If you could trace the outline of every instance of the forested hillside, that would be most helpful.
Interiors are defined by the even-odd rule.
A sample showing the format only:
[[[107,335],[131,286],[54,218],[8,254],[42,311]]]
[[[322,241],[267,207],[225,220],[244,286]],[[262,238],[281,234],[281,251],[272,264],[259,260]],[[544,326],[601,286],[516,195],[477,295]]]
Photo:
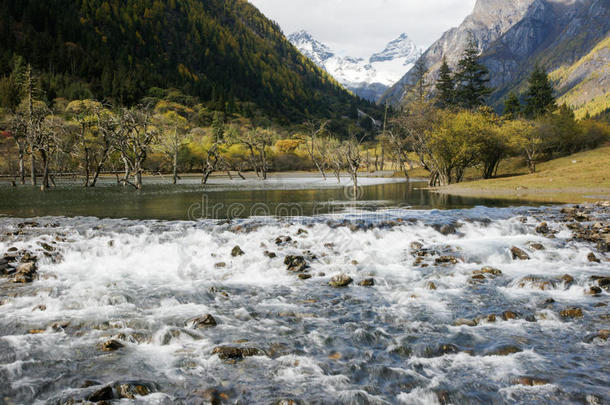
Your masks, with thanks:
[[[284,37],[279,27],[244,0],[0,0],[0,76],[9,74],[15,54],[24,57],[40,74],[45,97],[50,101],[59,96],[68,100],[92,98],[130,105],[161,89],[176,88],[188,95],[197,97],[212,109],[229,110],[253,103],[268,115],[286,122],[301,120],[308,115],[331,118],[354,114],[357,108],[371,108],[341,88],[334,80],[299,53]]]

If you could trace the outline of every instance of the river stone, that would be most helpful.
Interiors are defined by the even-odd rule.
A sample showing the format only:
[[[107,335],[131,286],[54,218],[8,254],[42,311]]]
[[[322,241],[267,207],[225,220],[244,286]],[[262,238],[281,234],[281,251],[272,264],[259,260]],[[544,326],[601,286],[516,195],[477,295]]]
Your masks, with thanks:
[[[502,318],[506,321],[514,319],[518,319],[521,317],[516,312],[508,311],[504,311],[502,314]]]
[[[299,275],[298,273],[298,278],[302,280],[306,280],[312,278],[312,275],[308,273],[300,273]]]
[[[94,392],[90,395],[87,398],[88,401],[95,402],[110,400],[114,399],[114,395],[112,387],[108,386],[106,386]]]
[[[590,286],[589,290],[588,290],[584,293],[587,295],[598,295],[602,293],[602,289],[600,287],[596,286]]]
[[[568,287],[574,283],[574,279],[571,275],[567,274],[566,274],[562,276],[558,279],[562,282]]]
[[[104,351],[115,351],[119,349],[124,347],[124,345],[118,341],[114,339],[110,339],[101,345],[101,349]]]
[[[455,226],[450,224],[440,225],[441,224],[436,224],[432,226],[435,230],[443,235],[447,236],[448,235],[457,233],[457,230]]]
[[[597,258],[595,254],[591,252],[587,257],[588,261],[591,262],[597,263],[601,263],[600,259]]]
[[[525,376],[524,377],[520,377],[514,380],[513,383],[515,385],[536,386],[549,384],[549,380],[541,378]]]
[[[537,276],[526,276],[517,281],[517,286],[521,288],[528,286],[542,290],[548,290],[556,288],[556,280],[547,279]]]
[[[571,307],[560,311],[560,316],[564,318],[572,318],[583,317],[583,313],[581,308],[577,307]]]
[[[54,252],[56,249],[52,246],[47,243],[43,242],[39,242],[39,244],[45,251],[50,252]]]
[[[246,253],[238,246],[236,246],[232,249],[231,254],[234,258],[235,257],[244,255]]]
[[[264,251],[264,256],[265,256],[272,259],[277,257],[277,254],[273,252],[268,251]]]
[[[437,290],[437,287],[435,283],[431,281],[430,281],[426,283],[426,289],[431,290]]]
[[[488,266],[486,266],[478,270],[473,271],[473,274],[490,274],[494,276],[498,276],[502,275],[502,271],[498,269]]]
[[[506,356],[512,354],[517,353],[522,351],[522,349],[516,346],[512,345],[506,345],[495,349],[487,353],[486,355],[491,356]]]
[[[542,222],[535,228],[536,232],[541,234],[545,234],[549,233],[549,228],[547,223],[546,222]]]
[[[545,250],[545,246],[540,243],[533,242],[528,244],[528,246],[532,249],[540,251]]]
[[[255,348],[242,348],[230,346],[219,346],[213,349],[212,354],[217,354],[220,359],[225,360],[239,360],[245,357],[255,356],[263,354],[259,349]]]
[[[435,263],[438,265],[439,264],[452,264],[454,265],[458,263],[458,259],[456,257],[450,256],[442,256],[435,259]]]
[[[214,317],[210,314],[206,314],[206,315],[192,319],[188,322],[192,325],[191,326],[197,329],[209,327],[213,327],[217,325],[217,323]]]
[[[363,280],[358,283],[359,286],[367,287],[371,287],[375,285],[375,282],[373,278],[369,278],[364,280]]]
[[[520,260],[529,260],[530,258],[528,254],[521,249],[517,247],[514,246],[510,249],[513,260],[519,259]]]
[[[415,241],[410,243],[410,250],[413,251],[418,251],[422,249],[424,245],[422,243]]]
[[[138,396],[145,396],[150,394],[149,388],[143,385],[135,383],[122,383],[115,386],[118,396],[121,400],[122,398],[129,399],[134,399]]]
[[[302,272],[306,270],[308,266],[304,257],[302,256],[289,255],[285,257],[284,263],[287,267],[287,270],[294,272]]]
[[[605,287],[610,285],[610,277],[603,277],[605,278],[598,279],[597,282],[600,287]]]
[[[329,285],[336,288],[341,287],[345,287],[349,285],[353,282],[353,279],[345,274],[340,274],[340,275],[333,276],[329,282]]]
[[[472,327],[477,326],[477,321],[475,320],[466,319],[462,318],[458,318],[454,323],[454,326],[468,326]]]
[[[32,282],[37,272],[37,267],[35,262],[26,262],[18,265],[13,279],[12,280],[13,283],[21,283],[23,284]]]

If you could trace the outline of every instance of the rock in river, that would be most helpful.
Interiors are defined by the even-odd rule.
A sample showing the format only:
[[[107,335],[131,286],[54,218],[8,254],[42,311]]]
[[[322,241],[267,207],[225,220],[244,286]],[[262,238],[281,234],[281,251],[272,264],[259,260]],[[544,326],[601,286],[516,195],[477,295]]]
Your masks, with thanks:
[[[572,318],[583,317],[583,312],[581,308],[577,307],[572,307],[563,310],[560,312],[560,316],[564,318]]]
[[[12,280],[13,283],[31,283],[34,279],[37,272],[37,267],[35,262],[26,262],[18,265],[13,279]]]
[[[329,285],[336,288],[341,287],[345,287],[349,285],[353,282],[353,279],[345,274],[340,274],[340,275],[333,276],[329,282]]]
[[[287,267],[287,270],[294,272],[303,272],[309,267],[304,257],[300,256],[289,255],[285,257],[284,263]]]
[[[261,355],[263,354],[259,349],[255,348],[242,348],[230,346],[219,346],[213,349],[212,354],[217,354],[220,359],[225,360],[240,360],[246,357]]]
[[[234,258],[235,257],[244,255],[246,253],[238,246],[236,246],[232,249],[231,254]]]
[[[513,260],[519,259],[520,260],[529,260],[530,258],[528,254],[520,248],[514,246],[510,249]]]
[[[375,284],[375,282],[373,278],[369,278],[364,280],[363,280],[358,283],[359,286],[368,287],[374,286]]]
[[[189,324],[196,329],[209,327],[213,327],[217,325],[217,323],[214,317],[210,314],[206,314],[206,315],[194,318],[189,321]]]

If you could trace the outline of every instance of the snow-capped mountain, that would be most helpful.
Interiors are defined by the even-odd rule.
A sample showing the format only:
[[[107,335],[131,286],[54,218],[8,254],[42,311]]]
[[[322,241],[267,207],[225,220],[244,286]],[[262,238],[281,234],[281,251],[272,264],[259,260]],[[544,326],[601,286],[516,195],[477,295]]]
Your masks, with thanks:
[[[373,101],[377,101],[385,91],[404,75],[421,55],[421,51],[409,37],[403,33],[396,39],[388,43],[384,50],[374,54],[368,59],[345,56],[339,56],[326,45],[318,41],[307,31],[303,30],[292,34],[288,38],[301,52],[319,66],[324,69],[343,85],[361,97]]]

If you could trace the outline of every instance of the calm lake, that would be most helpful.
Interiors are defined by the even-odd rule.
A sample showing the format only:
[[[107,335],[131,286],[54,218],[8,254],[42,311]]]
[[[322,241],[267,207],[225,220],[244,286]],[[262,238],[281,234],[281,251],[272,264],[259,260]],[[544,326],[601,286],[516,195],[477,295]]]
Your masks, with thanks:
[[[528,202],[441,195],[425,190],[426,182],[414,180],[408,183],[399,178],[360,177],[357,199],[353,200],[354,192],[349,178],[342,178],[339,184],[335,178],[329,177],[326,181],[315,175],[275,175],[264,182],[256,179],[240,180],[230,180],[226,178],[212,178],[207,185],[201,185],[199,178],[186,178],[177,185],[172,185],[162,178],[146,179],[144,189],[136,192],[130,187],[117,186],[114,179],[103,179],[96,188],[85,189],[75,182],[65,181],[56,188],[43,193],[31,186],[12,187],[7,183],[0,183],[0,214],[19,217],[52,216],[92,216],[100,218],[152,219],[169,220],[242,218],[253,216],[307,216],[340,212],[347,208],[374,210],[386,208],[442,209],[469,208],[479,205],[500,207],[518,205]]]

